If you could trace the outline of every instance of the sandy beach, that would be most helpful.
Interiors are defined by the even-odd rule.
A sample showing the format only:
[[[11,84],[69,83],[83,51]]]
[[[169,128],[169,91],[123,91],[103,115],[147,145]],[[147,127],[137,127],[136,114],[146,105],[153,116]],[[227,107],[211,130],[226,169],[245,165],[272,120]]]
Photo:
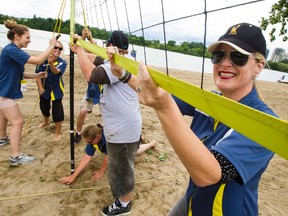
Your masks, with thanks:
[[[102,160],[102,155],[97,152],[89,165],[74,183],[70,186],[61,184],[57,181],[60,177],[70,175],[70,131],[69,56],[61,56],[67,60],[68,66],[64,75],[65,91],[63,102],[65,113],[65,120],[62,125],[62,138],[60,142],[53,141],[52,135],[55,129],[53,123],[44,128],[36,127],[43,121],[38,104],[38,93],[35,80],[27,80],[27,90],[24,94],[24,98],[18,101],[20,108],[25,120],[22,143],[21,147],[23,152],[36,156],[36,161],[31,164],[14,167],[9,167],[8,161],[11,151],[10,144],[0,148],[0,173],[1,177],[0,192],[0,215],[7,216],[60,216],[64,215],[71,216],[101,215],[100,209],[114,201],[108,185],[107,173],[97,182],[91,182],[92,173],[100,167]],[[137,157],[135,165],[135,171],[136,183],[133,195],[132,211],[131,216],[164,216],[178,199],[185,192],[189,177],[187,172],[170,145],[165,135],[154,111],[147,107],[141,106],[143,121],[143,134],[146,142],[157,140],[156,148]],[[259,188],[259,216],[288,216],[288,161],[280,156],[275,155],[263,176]],[[267,103],[283,120],[288,120],[288,85],[263,81],[257,81]],[[77,63],[77,57],[75,57],[74,100],[74,125],[76,129],[76,121],[82,96],[86,90],[86,83]],[[199,86],[201,82],[201,74],[185,71],[170,70],[170,75]],[[101,114],[97,105],[86,119],[85,125],[101,122]],[[81,144],[75,145],[75,163],[77,167],[84,153],[85,144],[82,140]],[[204,88],[208,90],[216,90],[211,75],[204,75]],[[34,74],[35,66],[26,65],[26,71]],[[187,124],[192,120],[187,118]]]

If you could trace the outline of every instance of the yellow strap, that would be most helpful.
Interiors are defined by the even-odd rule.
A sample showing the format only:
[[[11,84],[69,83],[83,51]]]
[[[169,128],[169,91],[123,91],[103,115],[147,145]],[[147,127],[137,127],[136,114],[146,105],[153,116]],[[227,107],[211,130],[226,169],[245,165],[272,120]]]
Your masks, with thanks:
[[[59,35],[62,23],[64,12],[65,10],[66,0],[62,0],[61,7],[58,14],[58,19],[57,17],[56,23],[54,27],[53,34],[53,36],[55,31],[56,33],[56,29],[58,26],[57,33],[58,31],[58,35]],[[60,16],[61,13],[61,18]],[[59,21],[59,26],[58,24]]]
[[[87,28],[87,24],[86,19],[84,7],[83,0],[81,0],[82,11],[83,15],[84,23],[84,28],[86,29]]]
[[[29,117],[25,128],[23,134],[22,132],[21,140],[26,136],[28,128],[31,122],[33,114],[34,114],[36,107],[40,99],[40,96],[38,96],[32,112]]]
[[[60,31],[62,23],[64,12],[65,10],[66,0],[62,0],[61,8],[60,8],[57,20],[56,19],[56,24],[55,24],[53,32],[53,37],[55,32],[57,27],[58,25],[58,36],[60,35]],[[33,115],[35,111],[35,109],[39,101],[40,96],[38,96],[36,103],[34,106],[34,108],[32,112],[29,117],[28,122],[26,126],[23,134],[22,135],[21,139],[23,139],[26,135],[27,130],[29,126]],[[45,77],[42,86],[43,84],[43,88],[44,87],[46,79]],[[48,68],[48,61],[47,64],[45,72],[47,72]],[[61,17],[60,22],[59,20],[60,14],[61,12]],[[59,26],[58,23],[58,21],[59,22]],[[39,67],[39,65],[36,66]]]
[[[183,100],[212,117],[225,124],[242,134],[274,152],[287,159],[288,159],[288,122],[270,115],[264,113],[224,97],[178,79],[151,68],[147,68],[154,80],[160,87]],[[135,75],[138,75],[138,67],[139,63],[131,59],[129,59],[119,55],[114,56],[115,63]],[[85,49],[102,57],[108,59],[105,48],[86,42],[83,40],[79,39],[76,44],[81,46]]]

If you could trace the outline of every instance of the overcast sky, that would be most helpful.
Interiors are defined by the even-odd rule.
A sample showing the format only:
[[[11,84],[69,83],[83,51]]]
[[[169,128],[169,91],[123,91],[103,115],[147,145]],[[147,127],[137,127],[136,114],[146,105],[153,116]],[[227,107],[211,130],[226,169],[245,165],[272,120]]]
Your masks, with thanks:
[[[230,9],[214,12],[208,12],[217,9],[247,2],[251,2],[248,0],[206,0],[208,13],[207,20],[207,45],[217,39],[232,25],[242,22],[247,22],[259,26],[260,17],[268,17],[271,6],[278,0],[267,0]],[[203,42],[204,28],[204,16],[201,15],[179,20],[175,22],[169,22],[181,17],[204,13],[204,1],[182,0],[173,1],[171,0],[162,0],[164,4],[164,13],[165,21],[169,21],[165,24],[166,40],[174,40],[178,42],[185,41],[190,41]],[[108,5],[104,4],[100,8],[98,3],[104,0],[83,0],[85,8],[89,8],[86,12],[86,21],[88,25],[113,30],[119,28],[128,32],[128,25],[126,13],[124,5],[125,0],[108,0]],[[1,9],[0,13],[17,17],[26,18],[32,18],[34,14],[38,17],[48,18],[49,17],[56,19],[59,13],[62,1],[60,0],[0,0]],[[141,9],[142,21],[144,27],[163,22],[161,0],[141,0]],[[141,22],[138,1],[134,0],[126,0],[130,28],[131,32],[141,29]],[[146,30],[145,29],[144,36],[149,39],[156,39],[163,41],[164,37],[163,30],[163,24]],[[268,47],[271,53],[274,48],[279,47],[284,48],[288,53],[288,42],[284,43],[281,38],[278,37],[277,41],[272,43],[269,40],[269,31],[264,32]],[[63,20],[69,19],[70,15],[70,0],[66,0],[65,10]],[[76,4],[76,15],[82,11],[80,3],[80,0],[75,0]],[[77,20],[80,24],[84,25],[83,16]],[[117,13],[115,13],[114,1],[116,5]],[[142,35],[141,31],[134,34]],[[118,22],[116,20],[117,14]]]

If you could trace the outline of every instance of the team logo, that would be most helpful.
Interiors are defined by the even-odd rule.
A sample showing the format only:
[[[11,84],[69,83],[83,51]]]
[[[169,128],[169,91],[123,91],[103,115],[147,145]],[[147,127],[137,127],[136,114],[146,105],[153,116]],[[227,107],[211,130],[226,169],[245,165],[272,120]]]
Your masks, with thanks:
[[[230,32],[229,35],[237,35],[237,29],[241,26],[239,25],[232,27]]]

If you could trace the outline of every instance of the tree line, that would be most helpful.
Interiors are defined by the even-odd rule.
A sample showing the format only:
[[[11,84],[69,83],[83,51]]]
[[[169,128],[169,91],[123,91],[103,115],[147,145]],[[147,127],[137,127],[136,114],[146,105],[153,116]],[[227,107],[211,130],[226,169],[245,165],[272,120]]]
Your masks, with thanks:
[[[130,43],[136,45],[140,46],[144,46],[156,49],[165,50],[194,56],[203,57],[203,51],[206,58],[211,58],[211,54],[207,52],[207,50],[203,43],[197,42],[191,42],[185,41],[180,43],[178,46],[175,40],[169,40],[166,44],[162,43],[158,40],[148,40],[141,36],[131,35],[128,34],[128,36]],[[48,18],[42,18],[35,15],[31,18],[18,18],[6,15],[0,14],[0,23],[3,24],[8,19],[14,19],[17,23],[25,25],[33,29],[43,30],[53,32],[55,27],[56,19]],[[111,32],[104,29],[99,29],[95,27],[90,27],[88,26],[94,38],[105,40],[109,37]],[[270,69],[284,72],[288,72],[288,64],[287,60],[284,60],[279,63],[268,61],[269,67]],[[60,33],[65,34],[70,34],[70,19],[66,20],[63,20],[61,26]],[[85,26],[75,23],[75,33],[80,33]]]
[[[204,47],[203,43],[189,42],[184,42],[179,45],[176,44],[176,41],[171,40],[167,42],[166,46],[158,40],[148,40],[141,36],[132,35],[128,35],[130,43],[136,45],[149,47],[157,49],[166,50],[196,56],[202,56],[203,54]],[[0,23],[3,24],[5,20],[10,19],[14,19],[17,23],[22,24],[34,29],[49,31],[53,32],[56,21],[57,19],[36,17],[36,15],[33,16],[33,18],[18,18],[0,14]],[[109,37],[111,32],[104,29],[99,29],[95,27],[90,27],[88,26],[94,38],[105,40]],[[70,20],[63,20],[61,26],[60,33],[70,34]],[[75,24],[75,33],[81,32],[81,30],[85,27],[79,24]],[[212,56],[206,51],[205,56],[208,57]]]

